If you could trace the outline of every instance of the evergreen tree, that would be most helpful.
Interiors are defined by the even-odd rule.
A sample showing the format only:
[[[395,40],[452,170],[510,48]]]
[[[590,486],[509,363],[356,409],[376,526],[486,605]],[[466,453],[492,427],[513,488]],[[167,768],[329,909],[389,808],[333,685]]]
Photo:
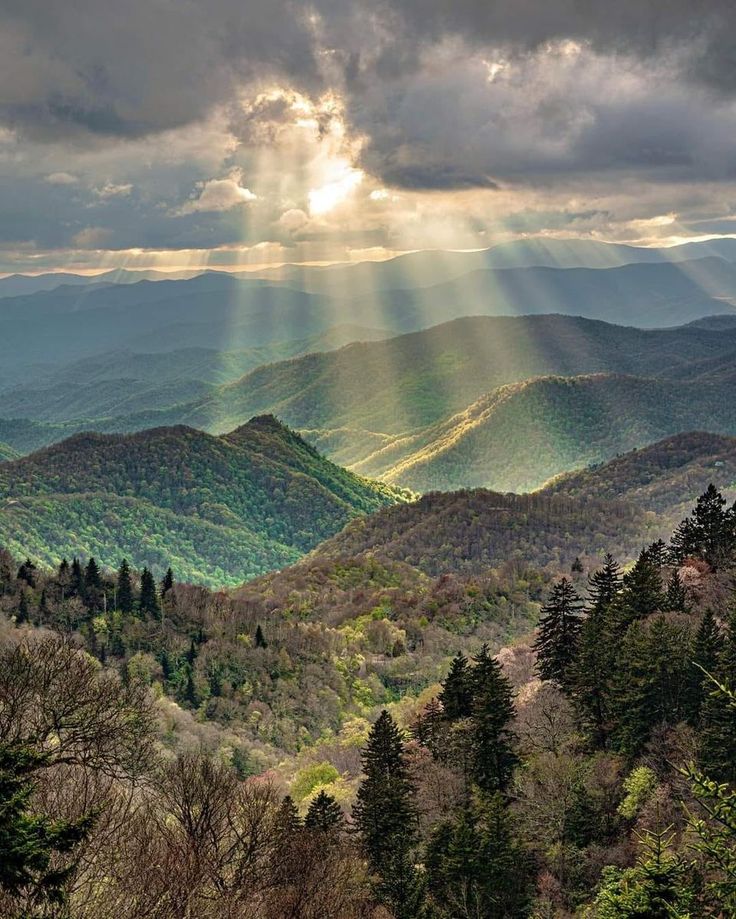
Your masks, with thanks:
[[[418,838],[417,816],[414,786],[409,775],[401,733],[388,712],[384,710],[371,729],[366,746],[362,752],[363,778],[358,790],[353,811],[354,821],[373,872],[377,877],[375,891],[380,900],[389,908],[398,919],[412,919],[416,914],[421,898],[422,885],[410,856]]]
[[[32,588],[36,586],[36,576],[37,568],[30,558],[27,558],[19,568],[17,574],[17,579],[25,581],[28,586]]]
[[[622,589],[618,595],[614,611],[612,616],[614,631],[620,636],[631,623],[642,620],[662,609],[664,602],[660,569],[652,560],[647,550],[643,550],[631,570],[623,576]]]
[[[736,535],[736,516],[733,508],[726,509],[726,501],[711,483],[705,493],[699,498],[691,515],[678,526],[671,540],[670,553],[674,561],[681,562],[689,556],[703,558],[715,569],[720,567],[732,557]]]
[[[46,765],[48,759],[44,755],[25,748],[3,744],[0,748],[0,890],[11,896],[21,897],[39,907],[43,913],[22,911],[18,916],[51,915],[45,908],[53,909],[53,915],[61,915],[65,902],[64,887],[75,870],[73,852],[90,832],[93,822],[92,816],[85,816],[75,821],[55,820],[35,812],[32,803],[35,772]]]
[[[117,587],[117,606],[120,611],[126,614],[131,614],[133,611],[133,590],[130,570],[128,562],[124,558],[118,572]]]
[[[161,584],[161,597],[164,598],[174,585],[174,578],[172,568],[168,567]]]
[[[736,784],[736,709],[733,704],[732,694],[736,686],[736,605],[731,610],[725,629],[716,666],[709,672],[712,676],[703,683],[703,698],[701,712],[700,739],[700,762],[709,777],[718,781]]]
[[[160,615],[160,607],[156,589],[156,584],[153,575],[147,567],[144,567],[141,574],[141,590],[139,602],[139,607],[142,614],[157,617]]]
[[[276,815],[276,835],[280,838],[289,838],[301,830],[303,822],[299,814],[296,805],[290,795],[286,795],[282,800]]]
[[[85,597],[85,582],[84,573],[79,559],[74,556],[70,571],[70,590],[73,595],[82,599]]]
[[[264,648],[268,647],[268,643],[265,637],[262,629],[260,624],[258,624],[256,629],[255,636],[255,647],[260,648]]]
[[[562,578],[553,588],[552,592],[542,610],[536,639],[533,648],[537,656],[537,671],[543,680],[553,682],[566,692],[571,691],[573,684],[573,672],[577,657],[580,632],[582,622],[581,618],[582,602],[568,578]]]
[[[589,579],[589,593],[586,616],[580,628],[577,659],[573,679],[575,704],[585,724],[590,727],[596,746],[606,747],[608,728],[608,697],[615,664],[615,644],[611,639],[611,611],[621,589],[621,578],[620,569],[612,556],[607,554],[602,567],[593,573]]]
[[[663,605],[664,610],[670,612],[677,612],[688,613],[690,609],[686,590],[677,571],[675,571],[669,580]]]
[[[456,817],[441,824],[434,832],[429,842],[425,862],[428,877],[427,884],[432,904],[440,909],[443,916],[470,915],[461,911],[464,905],[472,905],[472,915],[492,919],[526,915],[532,888],[532,867],[520,844],[514,838],[510,816],[501,795],[497,794],[487,798],[483,797],[462,809]]]
[[[512,685],[503,673],[500,665],[490,654],[485,644],[474,661],[473,674],[472,740],[473,748],[473,777],[480,789],[487,793],[506,790],[518,759],[513,750],[514,736],[510,726],[515,716]]]
[[[307,829],[320,832],[336,832],[344,826],[344,816],[340,806],[334,798],[322,789],[310,803],[305,820],[305,825]]]
[[[418,717],[411,729],[412,736],[424,747],[430,751],[435,759],[441,759],[446,752],[448,725],[443,708],[438,697],[428,703]]]
[[[691,675],[688,697],[687,714],[689,723],[695,726],[699,723],[701,711],[708,690],[705,684],[707,680],[706,673],[715,674],[722,649],[723,639],[718,625],[712,610],[708,608],[703,615],[693,643],[692,659],[690,671]]]
[[[90,557],[84,573],[84,581],[87,589],[101,589],[102,585],[100,570],[94,557]]]
[[[453,659],[447,676],[442,685],[442,689],[438,697],[443,709],[444,717],[451,721],[462,719],[470,716],[472,711],[473,693],[473,677],[466,657],[460,652]]]

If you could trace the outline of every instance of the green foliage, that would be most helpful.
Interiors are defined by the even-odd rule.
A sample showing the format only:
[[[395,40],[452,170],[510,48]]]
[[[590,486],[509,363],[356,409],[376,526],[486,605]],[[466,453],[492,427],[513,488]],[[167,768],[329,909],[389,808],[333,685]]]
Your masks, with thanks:
[[[582,622],[581,618],[582,602],[568,578],[562,578],[553,588],[550,595],[542,608],[539,626],[533,649],[537,656],[537,669],[541,678],[555,683],[564,691],[572,691],[579,650],[579,644]]]
[[[633,820],[639,812],[642,806],[649,800],[656,788],[659,781],[655,772],[647,766],[639,766],[634,769],[625,780],[623,785],[626,795],[618,808],[618,813],[626,819]]]

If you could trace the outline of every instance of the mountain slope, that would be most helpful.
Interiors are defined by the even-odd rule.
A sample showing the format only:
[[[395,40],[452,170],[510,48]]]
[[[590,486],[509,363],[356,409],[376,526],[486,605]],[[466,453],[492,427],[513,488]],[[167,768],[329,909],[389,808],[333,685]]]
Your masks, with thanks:
[[[544,488],[545,493],[606,500],[628,500],[647,510],[663,515],[672,524],[683,518],[695,499],[712,483],[730,500],[736,499],[736,438],[697,431],[692,431],[667,438],[644,448],[626,453],[596,467],[572,472],[557,477]]]
[[[356,470],[420,491],[482,486],[504,491],[527,491],[536,489],[561,471],[609,459],[617,453],[652,443],[664,437],[701,426],[711,430],[736,434],[736,385],[685,383],[615,375],[591,375],[575,377],[544,377],[497,389],[455,416],[411,438],[407,438],[357,464]]]
[[[413,503],[384,509],[375,514],[352,522],[336,536],[322,544],[299,566],[304,568],[320,560],[338,560],[366,555],[382,563],[404,563],[432,576],[448,572],[471,573],[517,561],[530,566],[559,568],[569,565],[576,556],[596,557],[613,545],[619,557],[628,557],[659,530],[657,520],[631,504],[578,499],[565,496],[501,494],[481,489],[444,493],[430,493]]]
[[[19,454],[12,448],[6,444],[0,441],[0,462],[4,462],[10,460],[18,458]]]
[[[180,577],[202,577],[210,582],[223,572],[230,583],[293,560],[342,527],[351,518],[401,499],[401,495],[385,486],[371,483],[332,464],[272,417],[255,418],[231,434],[216,437],[185,427],[154,429],[131,435],[81,434],[31,456],[2,465],[0,473],[0,544],[20,545],[31,520],[38,557],[50,560],[92,549],[102,564],[118,565],[123,553],[117,540],[122,527],[121,516],[130,518],[133,531],[141,533],[140,548],[129,538],[132,560],[137,564],[156,564],[169,548],[180,557]],[[212,540],[221,543],[217,553]]]

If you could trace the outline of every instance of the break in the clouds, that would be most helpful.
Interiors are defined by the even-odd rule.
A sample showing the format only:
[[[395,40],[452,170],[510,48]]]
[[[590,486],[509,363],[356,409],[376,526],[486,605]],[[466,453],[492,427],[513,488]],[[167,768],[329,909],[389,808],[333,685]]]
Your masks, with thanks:
[[[520,232],[650,241],[733,231],[736,158],[736,9],[726,0],[576,3],[571,0],[317,0],[203,0],[199,4],[150,0],[69,0],[65,3],[7,0],[0,5],[0,270],[117,263],[227,264],[362,257],[417,247],[487,245]]]

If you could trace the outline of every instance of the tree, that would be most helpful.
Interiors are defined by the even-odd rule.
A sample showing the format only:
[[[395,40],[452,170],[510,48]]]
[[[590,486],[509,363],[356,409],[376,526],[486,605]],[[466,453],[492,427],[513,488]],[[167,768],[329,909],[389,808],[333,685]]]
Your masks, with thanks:
[[[21,591],[17,613],[15,619],[17,626],[28,621],[28,603],[25,591]]]
[[[670,554],[675,561],[680,562],[690,556],[702,557],[715,569],[720,567],[732,556],[736,534],[736,516],[733,508],[726,509],[726,500],[711,483],[704,494],[699,498],[691,515],[680,524],[673,535],[670,546]]]
[[[696,726],[699,722],[702,708],[706,694],[706,675],[715,673],[722,649],[723,639],[712,609],[708,608],[703,615],[694,639],[690,672],[690,683],[688,695],[687,715],[689,723]]]
[[[512,685],[503,673],[500,665],[490,654],[485,644],[474,661],[473,674],[472,740],[473,752],[473,776],[479,788],[488,793],[506,790],[518,759],[513,750],[514,737],[511,727],[515,714]]]
[[[267,648],[268,644],[260,624],[258,624],[256,629],[255,636],[255,646],[258,648]]]
[[[664,601],[660,568],[653,560],[647,549],[643,550],[631,570],[623,576],[622,588],[618,596],[612,616],[614,630],[620,635],[632,622],[640,621],[662,609]]]
[[[335,798],[321,790],[310,803],[305,820],[306,828],[314,831],[325,832],[335,832],[343,827],[344,821],[343,811]]]
[[[99,589],[103,586],[102,585],[100,570],[94,557],[90,557],[84,573],[84,578],[86,588]]]
[[[692,882],[688,875],[688,868],[682,859],[671,851],[672,837],[669,830],[659,833],[647,832],[640,837],[642,850],[633,869],[622,869],[610,867],[604,869],[603,878],[594,906],[596,919],[689,919],[694,897]]]
[[[435,830],[427,847],[426,866],[431,902],[442,910],[441,915],[462,917],[481,916],[485,919],[502,919],[506,917],[526,915],[531,891],[531,868],[528,858],[513,834],[511,819],[501,794],[488,797],[483,796],[463,809],[453,819],[446,821]]]
[[[462,719],[470,716],[472,711],[473,691],[473,677],[466,657],[460,652],[453,659],[447,676],[442,685],[442,689],[438,697],[443,709],[444,718],[452,721]]]
[[[117,608],[122,612],[130,615],[133,611],[133,592],[130,568],[127,560],[123,559],[118,573],[117,586]]]
[[[74,556],[70,570],[70,589],[72,594],[77,597],[83,599],[85,595],[85,581],[84,572],[82,568],[80,560]]]
[[[700,724],[700,762],[710,778],[723,782],[736,783],[736,710],[733,704],[732,694],[736,685],[736,606],[730,611],[716,666],[708,671],[709,677],[702,685],[703,694]]]
[[[141,590],[139,602],[139,607],[142,614],[149,615],[156,617],[160,616],[160,607],[154,577],[148,568],[144,567],[141,574]]]
[[[587,606],[587,614],[580,628],[577,658],[573,678],[575,704],[582,716],[584,722],[591,726],[596,745],[606,747],[608,728],[608,708],[607,701],[614,669],[615,646],[609,633],[611,626],[611,612],[621,589],[621,578],[620,569],[612,556],[607,554],[602,567],[593,573],[589,579],[589,596]]]
[[[25,581],[28,586],[32,588],[36,586],[36,578],[37,568],[30,558],[27,558],[19,568],[17,574],[17,579]]]
[[[573,684],[573,671],[577,657],[581,622],[582,602],[570,581],[563,577],[554,587],[550,596],[541,611],[541,617],[535,642],[533,648],[537,656],[537,670],[542,680],[554,682],[561,689],[567,692],[571,691]]]
[[[362,752],[363,780],[359,786],[353,811],[354,821],[373,872],[378,877],[374,889],[380,900],[392,910],[397,919],[412,919],[421,899],[421,883],[410,856],[418,838],[417,815],[415,800],[416,793],[407,765],[402,734],[388,712],[384,709],[371,729],[366,746]]]
[[[663,610],[670,612],[679,612],[686,613],[690,611],[690,607],[685,587],[682,582],[678,571],[674,571],[668,583],[663,605]]]
[[[34,811],[32,797],[35,785],[34,774],[49,763],[49,755],[25,747],[0,744],[0,889],[17,900],[20,910],[17,916],[39,915],[34,911],[49,906],[62,907],[65,901],[65,886],[75,870],[74,851],[90,832],[94,821],[93,814],[86,815],[74,821],[56,820]]]
[[[161,584],[161,597],[164,598],[174,585],[174,578],[172,568],[168,567]]]

